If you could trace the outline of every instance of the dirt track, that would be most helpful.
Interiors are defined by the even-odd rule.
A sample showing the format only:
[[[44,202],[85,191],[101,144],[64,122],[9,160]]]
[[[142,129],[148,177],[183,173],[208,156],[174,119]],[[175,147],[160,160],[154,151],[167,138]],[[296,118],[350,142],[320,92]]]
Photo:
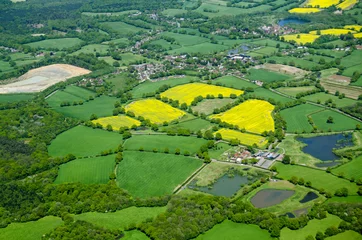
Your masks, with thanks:
[[[26,93],[39,92],[57,83],[76,76],[84,75],[90,73],[90,71],[86,69],[70,65],[64,64],[55,64],[46,66],[31,70],[25,74],[19,77],[15,82],[3,85],[0,85],[0,94],[15,93]]]

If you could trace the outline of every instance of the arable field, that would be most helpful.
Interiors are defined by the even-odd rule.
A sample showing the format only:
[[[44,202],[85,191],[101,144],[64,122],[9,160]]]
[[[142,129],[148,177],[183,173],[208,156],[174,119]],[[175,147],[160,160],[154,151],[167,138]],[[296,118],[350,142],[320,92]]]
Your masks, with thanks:
[[[288,42],[293,41],[294,41],[299,44],[300,44],[312,43],[321,36],[318,35],[312,34],[304,34],[300,33],[302,34],[294,34],[288,35],[284,35],[280,38],[284,38],[284,40]]]
[[[319,12],[322,10],[318,8],[294,8],[290,10],[289,9],[289,13],[302,14],[306,14]]]
[[[349,179],[353,178],[357,180],[358,179],[362,178],[362,170],[361,172],[362,166],[362,156],[358,156],[360,157],[354,158],[355,159],[349,161],[349,162],[338,167],[333,169],[332,172],[335,174],[343,173],[345,177]]]
[[[29,100],[34,97],[32,94],[0,94],[0,103],[8,103],[21,101],[25,101]]]
[[[48,151],[51,156],[56,157],[64,156],[70,153],[78,157],[90,156],[94,156],[100,154],[103,150],[116,149],[119,144],[122,143],[122,137],[120,134],[106,131],[98,129],[94,129],[83,126],[78,126],[60,134],[53,140],[48,148]]]
[[[239,89],[245,90],[243,89],[247,88],[252,88],[254,89],[259,87],[259,86],[248,81],[237,77],[231,76],[223,76],[213,81],[216,83],[220,83],[227,87]]]
[[[330,110],[325,110],[320,112],[314,113],[311,116],[314,122],[318,129],[325,131],[330,131],[328,130],[336,131],[340,131],[351,130],[355,129],[357,124],[360,124],[360,122],[356,120],[346,116],[340,113]],[[327,123],[327,119],[330,117],[334,118],[333,119],[333,123]]]
[[[27,44],[29,46],[33,48],[48,49],[58,49],[60,50],[69,48],[73,47],[82,43],[82,42],[83,41],[78,38],[62,38],[58,39],[49,39],[36,42],[34,42]]]
[[[166,207],[130,207],[125,209],[114,212],[104,213],[92,212],[84,213],[79,215],[75,215],[73,219],[78,220],[86,221],[105,228],[110,229],[118,229],[122,230],[131,224],[139,224],[148,219],[153,218],[162,213],[166,211]]]
[[[244,93],[242,92],[244,91],[229,88],[211,85],[200,83],[191,83],[174,87],[161,94],[161,97],[166,97],[173,100],[177,100],[181,103],[185,103],[189,106],[195,98],[199,96],[206,98],[207,95],[212,95],[217,98],[220,93],[225,97],[230,97],[230,94],[234,94],[238,96]]]
[[[333,5],[337,5],[339,2],[339,0],[307,0],[304,4],[305,6],[318,7],[323,8],[327,8]]]
[[[126,189],[131,194],[136,197],[140,197],[142,198],[154,196],[161,196],[167,194],[172,194],[176,187],[184,181],[197,169],[202,166],[202,161],[191,157],[179,156],[172,154],[155,153],[131,151],[124,151],[124,158],[119,165],[117,171],[117,182],[120,187]]]
[[[205,139],[193,137],[176,136],[160,135],[135,135],[131,138],[126,140],[124,144],[124,150],[138,150],[142,147],[146,151],[152,151],[156,148],[158,152],[164,152],[165,149],[168,148],[170,153],[174,154],[176,149],[178,148],[182,155],[186,150],[191,154],[195,154],[199,149],[203,145],[207,142]]]
[[[61,165],[59,169],[58,175],[54,183],[56,184],[77,182],[85,184],[106,184],[109,180],[110,174],[114,171],[115,165],[115,155],[107,155],[109,156],[95,157],[77,159]]]
[[[320,30],[321,35],[336,35],[338,36],[342,34],[355,33],[355,31],[347,29],[326,29],[324,30]],[[314,31],[308,32],[311,34],[317,35],[317,31],[316,30]]]
[[[222,139],[229,141],[234,139],[238,139],[242,145],[246,145],[251,146],[254,144],[255,144],[259,147],[263,147],[267,144],[267,140],[264,137],[257,135],[252,134],[244,133],[237,131],[223,128],[218,131],[215,133],[220,133],[222,137]]]
[[[241,129],[245,128],[247,131],[255,133],[261,133],[265,131],[274,131],[274,121],[271,115],[274,108],[275,107],[268,102],[260,100],[249,100],[223,113],[212,115],[211,118],[218,118],[222,121],[224,121],[230,124],[237,125]]]
[[[195,240],[218,240],[222,239],[227,240],[238,239],[242,236],[243,239],[251,239],[266,240],[270,240],[274,239],[268,234],[270,233],[266,230],[262,230],[259,226],[255,225],[243,224],[233,222],[229,220],[226,220],[221,223],[215,226],[204,234],[198,236]]]
[[[140,126],[141,122],[137,120],[124,115],[120,115],[118,116],[114,116],[101,118],[96,120],[91,121],[96,124],[97,123],[101,124],[104,127],[102,128],[106,128],[108,126],[106,125],[111,125],[113,129],[114,130],[118,130],[122,127],[126,127],[131,128],[133,125]]]
[[[199,114],[203,113],[206,115],[212,114],[214,109],[218,108],[219,109],[224,106],[235,101],[234,99],[226,98],[221,99],[217,98],[213,99],[205,99],[201,102],[199,103],[195,106],[191,107],[193,111],[195,111],[199,113]]]
[[[0,228],[0,238],[6,240],[12,240],[10,239],[19,240],[37,240],[41,239],[43,235],[49,232],[63,223],[61,218],[52,216],[47,216],[36,221],[32,221],[24,223],[12,223],[5,228]]]
[[[144,99],[146,100],[141,100],[133,102],[129,104],[125,107],[126,111],[130,111],[132,112],[137,116],[141,116],[145,118],[145,119],[149,119],[152,123],[161,124],[166,121],[166,122],[170,122],[177,119],[181,118],[181,117],[186,114],[182,111],[176,108],[174,108],[167,104],[155,99]]]
[[[349,195],[356,195],[358,188],[356,184],[344,179],[339,178],[335,176],[324,171],[295,165],[286,165],[282,163],[277,163],[273,166],[276,166],[278,173],[278,177],[288,180],[293,176],[300,178],[302,178],[306,181],[310,181],[313,187],[319,190],[322,189],[333,194],[334,194],[336,190],[345,187],[349,190]]]
[[[286,75],[274,72],[269,71],[262,69],[250,69],[247,76],[246,77],[251,80],[257,80],[262,81],[267,83],[271,82],[280,81],[284,81],[291,78],[291,77]]]

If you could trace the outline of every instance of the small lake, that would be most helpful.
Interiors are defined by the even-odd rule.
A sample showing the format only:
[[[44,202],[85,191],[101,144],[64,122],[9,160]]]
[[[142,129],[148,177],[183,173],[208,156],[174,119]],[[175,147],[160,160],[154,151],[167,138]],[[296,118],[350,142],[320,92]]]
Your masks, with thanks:
[[[240,45],[242,46],[238,46],[240,47],[236,49],[232,49],[228,51],[228,55],[239,54],[239,53],[243,53],[249,50],[251,48],[247,45]]]
[[[297,138],[297,140],[308,145],[301,150],[304,152],[313,156],[314,157],[323,161],[336,160],[340,158],[332,152],[334,148],[341,148],[349,146],[353,146],[352,134],[336,134],[334,135],[330,135],[320,136],[308,138]]]
[[[294,18],[285,18],[287,19],[280,20],[278,23],[279,26],[284,26],[288,24],[304,24],[308,23],[308,21],[300,19]]]
[[[318,198],[318,195],[316,193],[312,192],[308,192],[302,200],[300,200],[300,203],[305,203],[313,200]]]
[[[189,188],[197,190],[211,194],[217,196],[221,196],[230,197],[234,195],[242,186],[247,184],[250,182],[254,182],[254,179],[248,179],[248,175],[241,176],[238,174],[236,174],[232,177],[227,176],[229,175],[225,175],[220,178],[210,187],[207,186],[203,187],[196,186],[196,182],[194,181],[190,183]]]
[[[293,195],[295,191],[291,190],[287,190],[269,189],[263,189],[256,193],[251,199],[251,203],[257,208],[264,208],[276,205],[287,199]]]

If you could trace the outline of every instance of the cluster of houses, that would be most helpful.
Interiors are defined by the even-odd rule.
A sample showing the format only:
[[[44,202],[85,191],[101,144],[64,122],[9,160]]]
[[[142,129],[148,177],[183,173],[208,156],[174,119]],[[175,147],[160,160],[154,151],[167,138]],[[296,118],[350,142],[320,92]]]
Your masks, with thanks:
[[[261,27],[260,26],[260,30],[264,31],[264,33],[269,34],[285,35],[295,33],[296,31],[296,30],[290,27],[285,26],[281,26],[277,24],[272,24],[274,25],[268,25],[270,26],[265,25]]]
[[[245,149],[241,149],[232,154],[228,153],[228,161],[231,162],[239,164],[251,164],[254,166],[262,168],[267,169],[273,164],[275,160],[282,160],[284,156],[285,155],[266,150],[257,152],[258,153],[253,154],[249,151]]]
[[[103,85],[104,81],[103,79],[99,78],[83,78],[82,80],[78,82],[78,85],[81,86],[85,87],[94,86],[99,86]]]
[[[148,80],[149,80],[151,75],[157,73],[165,71],[164,66],[163,64],[157,64],[143,63],[145,64],[133,65],[132,65],[137,72],[138,74],[138,78],[139,78],[141,82]]]

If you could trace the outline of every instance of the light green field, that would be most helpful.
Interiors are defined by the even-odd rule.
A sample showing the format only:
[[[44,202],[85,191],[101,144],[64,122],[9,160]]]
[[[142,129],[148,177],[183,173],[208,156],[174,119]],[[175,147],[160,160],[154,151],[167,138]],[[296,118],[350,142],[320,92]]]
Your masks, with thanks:
[[[226,143],[220,142],[219,144],[218,142],[216,149],[213,149],[209,150],[209,154],[210,158],[220,160],[222,160],[222,157],[221,157],[223,153],[231,148],[231,146],[230,145]]]
[[[125,209],[114,212],[103,213],[93,212],[84,213],[79,215],[75,215],[74,218],[76,220],[83,220],[108,229],[118,229],[122,230],[131,224],[139,224],[150,218],[153,218],[162,213],[166,211],[166,207],[130,207]]]
[[[303,97],[305,100],[317,103],[318,101],[319,100],[321,104],[324,104],[327,100],[332,99],[333,103],[335,103],[338,108],[352,105],[356,103],[356,101],[349,98],[346,98],[340,99],[336,96],[330,94],[324,93],[317,93],[315,94]]]
[[[168,51],[168,53],[173,54],[194,53],[202,53],[204,54],[218,52],[223,51],[229,48],[228,46],[218,44],[214,44],[207,42],[203,43],[190,46],[187,46],[171,50]]]
[[[175,188],[184,181],[197,169],[202,166],[202,161],[194,158],[174,155],[175,154],[149,153],[150,152],[124,151],[124,158],[119,165],[117,171],[117,182],[120,187],[125,189],[134,196],[144,198],[154,196],[161,196],[167,194],[172,194]]]
[[[257,80],[265,82],[283,81],[284,81],[290,78],[290,76],[274,72],[269,71],[262,69],[250,69],[247,76],[245,77],[251,80]]]
[[[215,83],[220,83],[228,87],[239,89],[252,88],[254,89],[260,87],[248,81],[237,77],[231,76],[224,76],[212,81]]]
[[[137,54],[129,53],[123,53],[125,54],[120,54],[122,58],[123,59],[119,62],[122,64],[128,65],[128,64],[136,62],[136,61],[140,61],[145,59],[147,59],[142,56]]]
[[[54,183],[57,184],[77,182],[85,184],[106,184],[109,180],[110,174],[114,171],[115,165],[115,155],[108,155],[108,156],[77,159],[61,165],[59,169],[58,175]]]
[[[314,90],[317,89],[313,86],[305,86],[301,87],[286,87],[278,88],[277,90],[282,93],[287,94],[287,95],[295,97],[298,93]],[[305,98],[304,96],[303,98]]]
[[[262,97],[268,100],[269,98],[274,100],[277,102],[279,102],[284,103],[293,101],[294,100],[280,95],[269,90],[264,88],[258,88],[253,91],[255,92],[248,93],[249,95],[254,96]]]
[[[352,177],[356,179],[356,180],[362,178],[362,170],[361,172],[362,166],[362,156],[361,156],[349,161],[349,162],[338,167],[333,169],[332,172],[335,174],[343,173],[346,178],[351,179]]]
[[[167,16],[172,16],[172,17],[176,15],[181,14],[187,13],[187,10],[179,9],[167,9],[163,11],[162,10],[162,14],[166,15]]]
[[[272,39],[263,39],[261,40],[256,40],[252,41],[252,44],[262,46],[267,46],[276,47],[278,43],[280,46],[281,47],[285,48],[286,47],[291,45],[288,43],[283,42],[274,40]]]
[[[170,32],[165,32],[160,35],[174,38],[176,40],[175,43],[181,46],[190,46],[199,44],[207,42],[209,42],[209,39],[204,37],[188,35],[186,34],[182,34]]]
[[[109,47],[108,45],[98,44],[92,44],[84,46],[81,49],[71,54],[72,55],[77,55],[81,53],[89,54],[90,53],[95,54],[97,52],[101,54],[107,54]]]
[[[308,116],[313,113],[316,112],[323,111],[323,108],[316,106],[308,104],[302,104],[304,105],[299,105],[291,108],[285,109],[280,112],[282,117],[284,118],[287,124],[287,132],[292,132],[292,133],[296,132],[300,133],[304,131],[309,132],[313,130],[313,128],[311,124],[309,124],[308,120]]]
[[[220,6],[218,4],[208,3],[202,3],[202,5],[198,8],[195,11],[205,15],[211,18],[215,17],[235,15],[243,14],[250,13],[248,14],[259,12],[264,12],[269,9],[271,8],[271,6],[265,5],[261,5],[257,7],[248,9],[236,8],[232,7]],[[214,12],[205,12],[204,9],[208,9]]]
[[[81,40],[77,38],[61,38],[59,39],[49,39],[36,42],[34,42],[27,44],[29,46],[33,48],[48,49],[52,49],[56,48],[59,49],[63,49],[70,48],[82,43],[82,40]]]
[[[330,131],[328,130],[336,131],[340,131],[351,130],[355,129],[357,124],[360,124],[360,122],[346,116],[340,113],[330,110],[326,110],[316,113],[314,113],[311,115],[314,122],[318,129],[325,131]],[[327,123],[327,120],[330,116],[333,117],[334,122],[332,123]]]
[[[114,150],[122,141],[122,135],[114,132],[110,132],[103,130],[98,129],[94,129],[83,126],[77,126],[67,131],[62,133],[55,138],[48,147],[48,151],[51,156],[64,156],[71,153],[78,157],[83,156],[93,156],[97,155],[101,153],[101,151],[112,149]]]
[[[34,97],[33,96],[32,94],[0,94],[0,103],[8,103],[21,101],[25,101],[30,99]]]
[[[165,148],[169,149],[170,153],[175,153],[175,149],[178,148],[181,150],[181,155],[185,150],[194,155],[204,143],[205,145],[207,141],[205,139],[193,137],[174,136],[160,135],[135,135],[131,138],[126,140],[124,144],[124,150],[139,150],[140,147],[144,148],[145,151],[152,151],[157,148],[158,152],[163,152]]]
[[[129,34],[133,34],[142,31],[147,31],[147,29],[137,27],[123,22],[105,22],[101,24],[103,25],[110,28],[114,31],[123,36],[127,36]]]
[[[349,196],[345,197],[333,197],[327,200],[326,203],[359,203],[359,205],[362,201],[362,196]]]
[[[133,231],[128,231],[124,232],[125,236],[121,238],[123,239],[121,240],[149,240],[149,239],[146,234],[145,234],[142,232],[138,230],[131,230]]]
[[[352,183],[347,180],[337,177],[324,171],[296,165],[287,165],[278,162],[273,166],[276,166],[278,173],[278,177],[288,180],[293,176],[297,176],[299,178],[304,178],[305,181],[310,181],[313,187],[319,190],[323,189],[330,193],[334,194],[336,190],[345,187],[349,190],[349,195],[356,195],[358,187],[355,183]]]
[[[60,104],[65,101],[70,102],[71,104],[75,101],[77,102],[81,101],[85,102],[85,100],[88,100],[90,96],[95,96],[95,93],[86,89],[72,85],[69,85],[71,86],[67,86],[64,90],[59,90],[57,91],[48,98],[47,97],[46,101],[49,105],[50,106],[54,108],[60,107]]]
[[[43,235],[49,232],[62,224],[62,220],[58,217],[48,216],[41,219],[34,221],[23,223],[12,223],[5,228],[0,228],[0,239],[9,240],[37,240],[41,239]]]
[[[251,51],[251,53],[255,53],[260,54],[266,56],[272,55],[273,54],[277,52],[278,50],[277,48],[269,46],[266,47],[265,47],[255,50]]]
[[[10,66],[9,62],[7,62],[0,60],[0,70],[3,72],[8,72],[13,70],[14,68]]]
[[[346,231],[330,237],[325,238],[325,240],[348,240],[362,240],[362,235],[356,232],[351,230],[348,230]]]
[[[280,57],[274,56],[267,59],[265,60],[275,60],[277,64],[281,64],[288,65],[291,63],[293,63],[296,67],[304,69],[311,69],[316,66],[316,63],[299,58],[290,56],[286,56]]]
[[[193,132],[197,132],[199,130],[206,130],[211,128],[214,124],[213,124],[208,121],[198,118],[196,119],[194,119],[182,122],[178,124],[172,124],[166,127],[162,127],[161,130],[164,131],[168,129],[176,130],[181,129],[188,129]]]
[[[212,114],[214,109],[223,107],[224,106],[235,101],[234,99],[226,98],[221,99],[215,98],[217,99],[205,99],[201,102],[196,105],[198,106],[193,106],[192,109],[193,111],[197,111],[199,113],[203,113],[207,115],[208,115]]]
[[[127,10],[129,11],[113,12],[100,12],[96,13],[92,12],[82,12],[82,14],[89,16],[98,16],[102,15],[113,16],[117,16],[129,14],[135,13],[139,12],[136,10]]]
[[[332,227],[333,226],[338,227],[339,224],[342,220],[336,216],[328,214],[326,218],[320,220],[316,219],[314,219],[308,222],[307,226],[297,230],[291,230],[287,228],[282,228],[280,236],[280,240],[291,240],[289,239],[298,240],[305,240],[308,235],[310,235],[315,236],[317,232],[324,232],[328,227]]]
[[[351,55],[345,56],[347,57],[342,58],[341,63],[341,65],[347,68],[351,67],[355,65],[361,64],[362,62],[362,50],[354,50]]]
[[[219,239],[227,240],[242,239],[247,239],[270,240],[274,239],[268,234],[270,233],[266,230],[262,230],[259,226],[246,224],[235,223],[229,220],[226,220],[221,223],[215,226],[204,234],[198,236],[195,240],[221,240]]]

